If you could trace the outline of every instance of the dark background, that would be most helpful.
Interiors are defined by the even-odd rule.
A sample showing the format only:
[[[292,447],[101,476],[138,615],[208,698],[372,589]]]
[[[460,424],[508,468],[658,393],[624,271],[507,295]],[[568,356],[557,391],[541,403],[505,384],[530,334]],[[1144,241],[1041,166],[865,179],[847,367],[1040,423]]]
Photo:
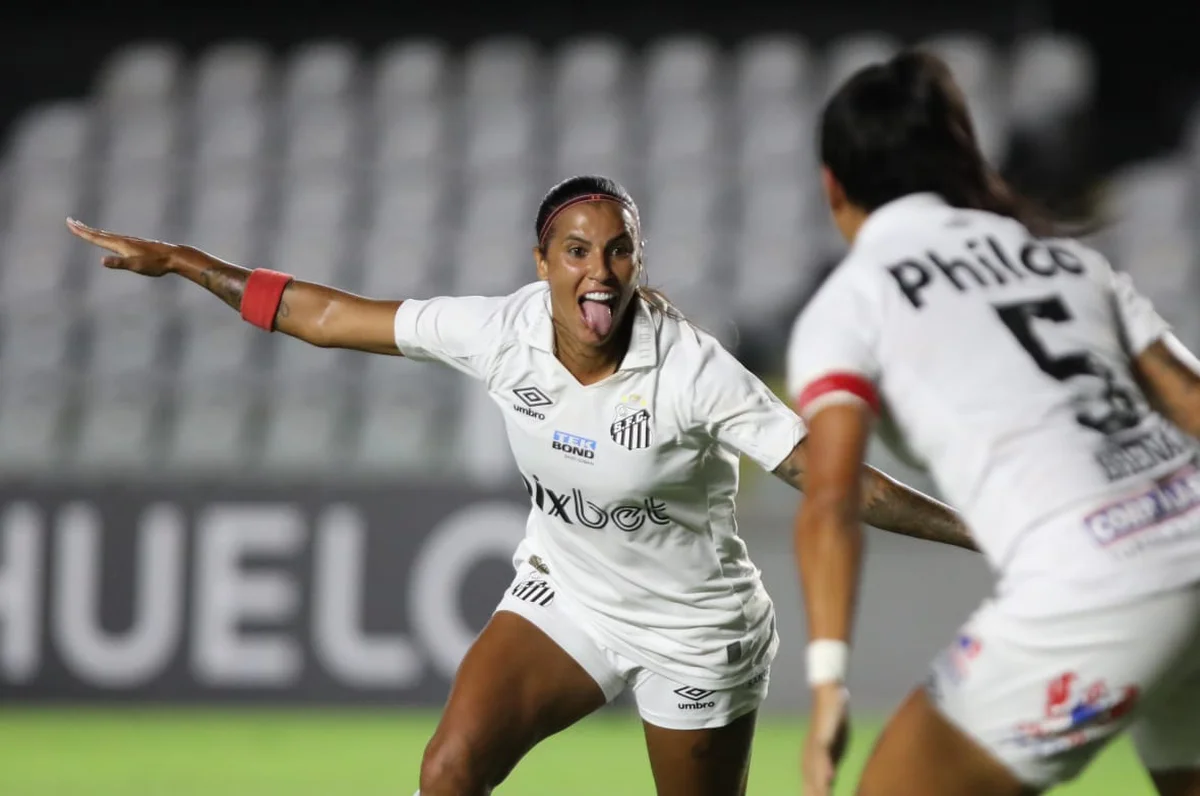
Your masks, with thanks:
[[[708,4],[676,0],[649,2],[450,2],[424,3],[359,0],[238,3],[235,10],[208,5],[129,0],[98,3],[46,2],[11,7],[1,17],[5,44],[0,50],[0,127],[5,128],[20,108],[39,98],[83,96],[101,62],[119,43],[142,38],[170,38],[194,53],[216,40],[245,36],[268,41],[282,52],[301,39],[345,36],[368,49],[397,38],[430,34],[460,47],[489,34],[520,33],[552,47],[557,40],[584,33],[611,32],[637,46],[653,36],[690,30],[706,32],[729,44],[748,34],[784,30],[800,32],[816,46],[851,30],[882,28],[909,40],[962,27],[989,33],[1000,44],[1021,32],[1043,27],[1077,33],[1090,41],[1099,62],[1099,80],[1092,155],[1094,172],[1108,172],[1116,165],[1169,148],[1177,141],[1190,104],[1200,93],[1200,49],[1194,40],[1200,16],[1194,3],[1101,3],[1078,0],[924,0],[915,3],[892,0],[808,0],[802,3],[741,2]]]

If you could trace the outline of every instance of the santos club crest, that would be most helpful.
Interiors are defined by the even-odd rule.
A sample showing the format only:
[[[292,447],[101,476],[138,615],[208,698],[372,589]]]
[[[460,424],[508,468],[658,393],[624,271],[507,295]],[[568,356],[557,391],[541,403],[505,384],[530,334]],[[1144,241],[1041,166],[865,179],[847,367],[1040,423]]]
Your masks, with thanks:
[[[640,396],[633,395],[625,397],[616,408],[615,420],[610,427],[610,435],[613,441],[630,450],[644,449],[651,445],[652,432],[649,412]]]

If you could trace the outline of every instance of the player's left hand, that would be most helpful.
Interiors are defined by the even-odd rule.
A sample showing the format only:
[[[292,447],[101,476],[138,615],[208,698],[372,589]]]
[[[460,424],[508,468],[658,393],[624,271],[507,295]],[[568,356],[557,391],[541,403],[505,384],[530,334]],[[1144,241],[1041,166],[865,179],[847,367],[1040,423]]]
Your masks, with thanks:
[[[849,735],[848,706],[848,693],[843,685],[831,683],[813,688],[813,706],[808,733],[802,756],[802,791],[805,796],[832,796],[837,767],[845,750]]]
[[[123,235],[91,227],[73,219],[67,219],[67,226],[73,234],[112,253],[101,260],[104,266],[111,269],[128,271],[150,277],[160,277],[171,272],[172,258],[178,255],[182,248],[173,244]]]

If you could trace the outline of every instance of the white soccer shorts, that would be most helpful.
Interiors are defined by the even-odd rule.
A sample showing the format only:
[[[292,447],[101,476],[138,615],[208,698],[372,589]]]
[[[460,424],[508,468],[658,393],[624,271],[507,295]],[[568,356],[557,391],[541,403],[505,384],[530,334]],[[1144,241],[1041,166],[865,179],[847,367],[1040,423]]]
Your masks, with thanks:
[[[1026,784],[1044,788],[1073,779],[1108,742],[1127,729],[1144,764],[1152,771],[1200,768],[1200,585],[1118,606],[1034,620],[1008,615],[1003,599],[985,602],[935,660],[927,692],[949,720],[995,756]]]
[[[602,644],[582,628],[586,619],[571,613],[557,597],[559,586],[547,569],[526,561],[520,564],[515,577],[495,611],[510,611],[529,620],[585,669],[601,688],[607,701],[611,702],[627,688],[631,688],[639,714],[646,723],[668,729],[693,730],[723,727],[758,708],[766,698],[769,682],[769,665],[753,673],[745,683],[728,689],[712,690],[673,680],[648,670]]]

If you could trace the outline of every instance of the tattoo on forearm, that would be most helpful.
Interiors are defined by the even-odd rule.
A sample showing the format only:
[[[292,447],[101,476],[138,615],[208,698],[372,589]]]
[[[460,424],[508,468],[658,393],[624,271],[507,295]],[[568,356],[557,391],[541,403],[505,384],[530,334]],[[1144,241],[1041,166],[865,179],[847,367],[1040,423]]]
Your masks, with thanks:
[[[978,549],[959,516],[949,508],[889,478],[877,470],[869,467],[864,470],[861,494],[861,509],[863,521],[874,527],[914,538],[952,545],[972,550]],[[799,446],[772,473],[801,492],[805,490],[803,452]]]
[[[803,472],[803,468],[799,460],[799,455],[794,452],[778,466],[772,473],[785,482],[802,492],[804,491]]]
[[[237,272],[232,272],[219,266],[212,266],[204,270],[200,275],[199,284],[207,289],[235,310],[240,310],[246,281],[245,275]]]
[[[971,550],[979,550],[969,532],[958,515],[949,508],[875,471],[868,471],[864,479],[862,498],[863,520],[872,526],[915,538],[952,545]]]

